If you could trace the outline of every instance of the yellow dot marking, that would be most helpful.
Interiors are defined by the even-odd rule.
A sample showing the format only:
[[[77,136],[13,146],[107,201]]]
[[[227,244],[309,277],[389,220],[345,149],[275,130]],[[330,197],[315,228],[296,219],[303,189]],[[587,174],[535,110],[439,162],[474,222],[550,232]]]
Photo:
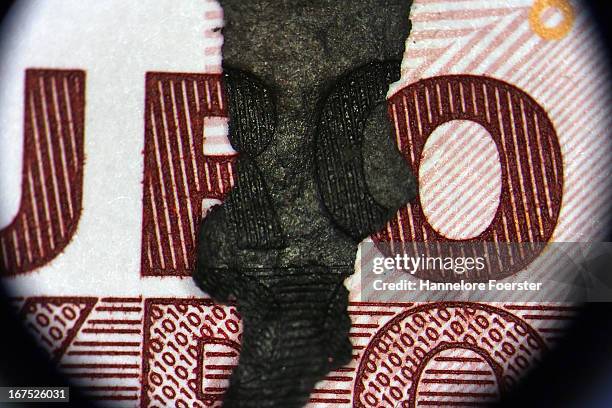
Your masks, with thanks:
[[[575,12],[569,0],[536,0],[530,11],[529,20],[532,30],[542,38],[548,40],[559,40],[565,37],[571,30],[573,26],[575,18]],[[550,27],[544,24],[541,20],[542,13],[549,8],[554,8],[560,11],[563,15],[563,19],[560,23],[553,27]]]

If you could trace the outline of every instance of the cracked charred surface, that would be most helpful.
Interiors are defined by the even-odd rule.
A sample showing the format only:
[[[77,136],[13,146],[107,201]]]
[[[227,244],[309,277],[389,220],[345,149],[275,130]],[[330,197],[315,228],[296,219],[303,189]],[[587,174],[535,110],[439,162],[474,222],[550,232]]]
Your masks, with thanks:
[[[403,205],[415,195],[416,182],[392,141],[386,106],[386,94],[391,83],[399,79],[401,59],[409,29],[409,2],[401,0],[310,0],[221,0],[225,15],[223,80],[229,115],[229,139],[238,154],[236,183],[223,205],[214,207],[203,221],[198,238],[198,255],[194,281],[217,301],[235,300],[244,324],[239,364],[232,374],[224,402],[224,407],[303,407],[316,383],[330,371],[348,363],[353,353],[349,339],[348,294],[343,281],[353,272],[358,243],[377,230]]]

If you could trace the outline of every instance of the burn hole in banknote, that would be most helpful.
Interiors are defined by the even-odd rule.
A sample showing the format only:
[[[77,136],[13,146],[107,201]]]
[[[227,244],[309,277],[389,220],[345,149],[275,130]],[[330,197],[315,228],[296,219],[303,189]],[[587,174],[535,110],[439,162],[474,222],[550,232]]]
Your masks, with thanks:
[[[409,2],[402,0],[379,2],[368,0],[317,1],[221,0],[225,17],[223,56],[224,64],[223,84],[228,103],[230,143],[239,153],[235,185],[223,204],[212,208],[200,227],[195,282],[217,301],[235,300],[244,323],[241,354],[224,400],[224,406],[257,407],[297,407],[305,404],[314,385],[330,371],[348,363],[352,357],[347,310],[348,294],[343,281],[353,273],[358,242],[380,229],[396,210],[415,196],[416,181],[392,142],[385,97],[390,84],[400,78],[400,63],[409,29]]]

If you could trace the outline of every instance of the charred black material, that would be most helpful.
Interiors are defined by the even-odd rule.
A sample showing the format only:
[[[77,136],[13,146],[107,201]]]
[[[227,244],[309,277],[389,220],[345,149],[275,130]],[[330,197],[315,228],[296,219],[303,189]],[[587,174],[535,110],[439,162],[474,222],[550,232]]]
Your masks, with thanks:
[[[235,233],[238,247],[242,249],[271,248],[282,248],[284,242],[282,230],[277,218],[262,174],[259,170],[255,158],[261,154],[272,141],[276,126],[276,110],[269,90],[255,78],[244,72],[226,68],[223,78],[224,87],[228,102],[228,108],[230,119],[228,136],[233,147],[240,155],[237,170],[238,175],[233,193],[227,198],[225,205],[228,209],[229,221]]]
[[[371,115],[386,115],[375,108],[381,105],[386,108],[386,96],[390,83],[399,80],[400,61],[380,62],[376,61],[359,68],[338,80],[335,87],[326,98],[320,115],[315,144],[317,177],[318,185],[322,200],[332,218],[343,231],[356,240],[361,240],[383,227],[384,223],[393,215],[411,191],[404,186],[404,193],[396,200],[389,194],[380,195],[380,204],[369,190],[365,174],[366,169],[363,158],[364,130]],[[391,156],[373,158],[380,160],[383,167],[394,164]],[[399,172],[391,176],[401,177],[405,165],[396,166]],[[384,138],[389,139],[390,134],[387,127],[383,125]],[[375,177],[369,184],[376,186],[381,177]],[[385,143],[384,139],[373,143]],[[411,174],[404,174],[409,180]]]
[[[305,404],[314,385],[330,371],[351,361],[352,350],[348,335],[350,321],[347,314],[348,294],[343,281],[352,273],[359,241],[379,229],[396,210],[414,196],[415,182],[391,138],[386,109],[387,87],[399,78],[399,65],[409,28],[409,2],[401,0],[376,1],[372,0],[222,0],[226,22],[224,33],[224,86],[229,107],[229,138],[239,154],[236,183],[223,205],[213,208],[202,223],[199,235],[197,267],[193,277],[198,285],[218,301],[235,300],[244,323],[240,361],[232,376],[224,403],[225,407],[298,407]]]

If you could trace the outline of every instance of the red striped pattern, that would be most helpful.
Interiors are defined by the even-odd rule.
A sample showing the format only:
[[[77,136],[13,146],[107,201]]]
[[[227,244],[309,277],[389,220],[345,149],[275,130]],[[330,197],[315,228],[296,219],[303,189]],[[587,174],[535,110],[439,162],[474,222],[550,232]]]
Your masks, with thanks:
[[[562,210],[552,240],[564,242],[600,239],[607,233],[609,215],[608,204],[610,200],[605,174],[610,166],[610,142],[605,136],[612,119],[605,108],[610,98],[608,91],[609,68],[591,17],[580,3],[571,4],[575,15],[573,26],[565,38],[549,42],[538,36],[529,24],[530,2],[523,3],[498,0],[459,2],[448,0],[419,0],[412,5],[411,16],[413,25],[404,60],[402,80],[394,86],[395,90],[424,78],[452,74],[479,74],[502,79],[523,89],[544,107],[554,122],[563,152],[565,181]],[[488,162],[483,159],[477,143],[471,142],[456,147],[455,152],[459,157],[470,156],[473,160],[472,166],[482,171],[495,172],[483,168]],[[445,214],[436,213],[435,225],[444,225],[447,230],[460,231],[457,206],[450,205],[451,211]],[[439,184],[438,202],[450,202],[454,186],[469,180],[460,176],[452,180],[458,184]],[[481,202],[474,194],[471,207],[465,209],[470,218],[479,217],[481,222],[488,222],[481,210],[490,204]],[[496,184],[488,177],[473,181],[473,191],[492,193]],[[541,23],[554,25],[553,13],[543,13]],[[424,179],[438,176],[435,172],[422,170]]]
[[[203,16],[205,26],[203,36],[203,48],[204,72],[211,73],[222,73],[221,63],[222,59],[221,50],[223,42],[223,37],[219,29],[223,26],[223,11],[219,3],[213,0],[206,0],[203,5],[205,9]]]
[[[74,383],[77,388],[93,399],[101,401],[112,400],[125,407],[173,406],[178,399],[189,402],[189,406],[204,402],[208,406],[220,406],[231,372],[239,357],[240,326],[238,313],[232,306],[218,306],[206,299],[76,298],[37,297],[23,299],[22,317],[35,326],[35,333],[51,336],[51,327],[62,325],[63,337],[47,349],[51,354],[63,346],[66,351],[57,354],[59,367]],[[496,365],[490,362],[500,357],[492,353],[503,350],[486,348],[487,342],[478,339],[495,339],[492,329],[514,333],[503,340],[510,343],[515,336],[521,338],[528,332],[552,345],[567,329],[568,321],[578,310],[568,305],[517,304],[497,305],[494,310],[499,321],[489,318],[486,330],[479,312],[484,306],[462,303],[459,315],[450,313],[454,320],[466,318],[465,325],[471,323],[469,330],[477,339],[476,347],[463,346],[444,348],[417,364],[418,354],[411,354],[398,367],[397,358],[384,359],[377,367],[405,394],[408,390],[402,377],[412,362],[421,374],[414,379],[415,399],[419,404],[433,406],[453,402],[476,405],[497,399],[501,390]],[[424,319],[403,320],[407,325],[397,326],[393,321],[414,311],[444,308],[444,304],[378,303],[349,303],[348,313],[353,323],[351,333],[360,335],[352,338],[354,358],[348,365],[330,373],[313,391],[308,407],[360,405],[354,395],[355,385],[364,379],[364,372],[359,370],[372,352],[380,354],[401,353],[407,350],[403,344],[410,337],[404,337],[389,350],[376,343],[382,339],[387,342],[400,331],[417,339],[410,329],[416,329],[422,337],[417,343],[424,349],[431,340],[432,331],[455,333],[452,326],[442,322],[443,314],[431,313]],[[126,326],[142,330],[141,334],[121,332]],[[175,399],[167,396],[170,387],[177,393]],[[108,329],[105,333],[92,332],[93,327]],[[533,341],[521,342],[526,347],[533,347]],[[516,323],[505,325],[508,320]]]
[[[423,371],[416,394],[416,406],[451,406],[455,407],[464,406],[476,407],[481,406],[489,406],[499,398],[499,386],[493,370],[487,361],[476,353],[470,350],[445,350],[429,361]]]
[[[495,399],[511,385],[517,382],[528,369],[536,364],[547,347],[547,343],[537,331],[538,324],[531,324],[498,306],[460,302],[436,302],[412,305],[388,320],[379,322],[380,328],[374,332],[365,349],[359,356],[358,367],[354,387],[353,406],[361,408],[371,407],[418,406],[481,406]]]
[[[146,83],[145,167],[143,189],[143,212],[141,274],[163,276],[173,275],[182,276],[190,275],[193,268],[197,229],[205,213],[203,199],[222,199],[233,184],[233,167],[234,155],[213,156],[204,154],[203,147],[206,137],[205,118],[227,117],[219,75],[148,73]]]
[[[143,300],[138,298],[102,298],[93,308],[60,362],[59,366],[65,375],[70,378],[78,389],[90,399],[100,401],[113,400],[117,405],[112,406],[134,406],[138,403],[141,378],[142,322],[143,311],[142,304]]]
[[[19,210],[12,223],[0,231],[0,274],[11,275],[28,272],[44,265],[60,254],[70,241],[76,230],[82,206],[84,146],[85,73],[81,71],[30,69],[26,71],[24,131],[24,149],[22,179],[22,192]]]
[[[200,346],[203,350],[201,355],[202,360],[199,366],[201,369],[200,377],[198,383],[203,383],[201,391],[197,393],[198,397],[201,401],[221,401],[226,390],[229,384],[229,380],[232,371],[238,363],[239,349],[236,347],[237,343],[221,341],[216,341],[212,342],[203,340]]]
[[[487,129],[497,147],[501,168],[502,191],[499,206],[491,224],[480,235],[462,242],[547,242],[555,229],[560,210],[563,187],[563,167],[560,147],[555,130],[545,111],[529,96],[517,88],[501,81],[481,76],[455,75],[436,77],[420,81],[401,90],[390,101],[390,112],[394,120],[398,146],[418,177],[423,149],[431,133],[442,124],[455,120],[467,120],[475,122]],[[426,218],[420,200],[416,199],[398,212],[385,229],[374,236],[375,241],[394,242],[443,242],[453,241],[433,228]],[[513,273],[521,269],[539,254],[540,247],[533,251],[522,251],[519,246],[520,254],[510,254],[509,260],[512,267],[506,270],[506,264],[493,263],[486,268],[493,275]]]
[[[31,332],[37,341],[52,357],[56,361],[60,360],[63,356],[89,315],[97,299],[86,297],[33,297],[27,299],[22,306],[20,314],[25,321],[25,325]]]

